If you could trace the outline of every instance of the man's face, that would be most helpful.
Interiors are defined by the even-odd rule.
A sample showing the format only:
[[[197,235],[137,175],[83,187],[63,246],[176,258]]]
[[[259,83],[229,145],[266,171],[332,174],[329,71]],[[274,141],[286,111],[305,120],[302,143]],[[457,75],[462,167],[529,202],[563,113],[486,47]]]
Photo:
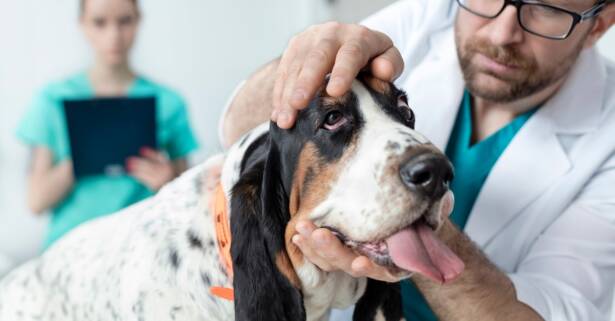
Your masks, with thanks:
[[[517,9],[510,5],[495,19],[482,18],[460,8],[456,21],[455,29],[457,50],[466,85],[472,94],[490,101],[502,103],[514,101],[532,95],[563,79],[568,73],[582,50],[584,41],[593,26],[592,20],[578,24],[570,36],[564,40],[551,40],[525,32],[517,21]],[[595,3],[591,0],[553,0],[545,2],[576,12],[583,12]]]

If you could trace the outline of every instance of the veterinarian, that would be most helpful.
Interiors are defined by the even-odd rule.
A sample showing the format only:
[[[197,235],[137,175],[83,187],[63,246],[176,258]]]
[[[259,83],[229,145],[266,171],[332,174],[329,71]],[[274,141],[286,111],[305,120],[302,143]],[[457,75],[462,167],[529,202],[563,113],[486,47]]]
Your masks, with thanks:
[[[393,80],[408,93],[410,104],[416,114],[417,128],[448,154],[456,169],[456,177],[451,184],[457,200],[448,225],[441,233],[445,242],[465,261],[466,269],[456,281],[442,286],[417,275],[402,284],[406,320],[533,320],[606,321],[611,313],[615,280],[615,118],[615,66],[597,53],[595,44],[615,21],[614,1],[577,0],[530,1],[444,0],[408,0],[399,2],[363,21],[362,26],[331,23],[313,26],[293,38],[281,58],[261,68],[238,89],[221,121],[221,135],[225,146],[237,140],[240,135],[270,117],[282,128],[292,127],[297,111],[305,107],[328,73],[332,74],[326,89],[332,97],[346,93],[358,71],[365,69],[382,80]],[[396,281],[387,271],[344,247],[327,229],[317,229],[309,222],[302,222],[293,240],[310,260],[324,270],[342,270],[354,275]]]
[[[34,99],[33,103],[18,127],[17,134],[20,139],[32,148],[32,163],[29,176],[28,205],[34,213],[42,213],[50,209],[52,215],[48,233],[43,243],[46,248],[71,229],[88,220],[114,212],[126,206],[148,197],[187,168],[187,155],[198,147],[190,126],[185,104],[182,98],[174,92],[135,73],[129,64],[129,55],[137,34],[140,18],[140,11],[136,0],[80,0],[80,25],[94,54],[94,63],[88,69],[65,80],[48,85]],[[130,97],[155,96],[157,100],[157,138],[162,150],[143,149],[141,154],[129,159],[127,164],[130,174],[116,177],[104,176],[90,177],[76,180],[73,174],[70,149],[63,109],[63,99],[82,99],[103,96],[126,96]]]

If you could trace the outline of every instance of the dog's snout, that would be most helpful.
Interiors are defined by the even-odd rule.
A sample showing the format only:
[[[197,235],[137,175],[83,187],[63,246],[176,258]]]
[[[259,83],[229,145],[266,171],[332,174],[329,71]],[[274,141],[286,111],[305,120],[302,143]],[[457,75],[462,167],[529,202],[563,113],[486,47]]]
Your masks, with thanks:
[[[448,186],[453,177],[453,169],[449,161],[444,155],[432,153],[426,153],[411,158],[408,162],[401,166],[400,171],[400,175],[403,182],[406,186],[426,197],[435,199],[440,197],[448,190]]]

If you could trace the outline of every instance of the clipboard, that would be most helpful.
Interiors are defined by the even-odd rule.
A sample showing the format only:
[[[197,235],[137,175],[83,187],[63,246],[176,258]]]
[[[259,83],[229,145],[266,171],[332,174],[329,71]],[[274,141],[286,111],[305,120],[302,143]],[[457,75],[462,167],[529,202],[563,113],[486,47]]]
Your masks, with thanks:
[[[74,173],[76,178],[95,175],[119,176],[126,173],[125,163],[127,158],[139,155],[140,148],[147,147],[157,150],[156,97],[129,98],[125,97],[114,97],[112,98],[100,98],[73,100],[64,100],[63,104],[69,139]]]

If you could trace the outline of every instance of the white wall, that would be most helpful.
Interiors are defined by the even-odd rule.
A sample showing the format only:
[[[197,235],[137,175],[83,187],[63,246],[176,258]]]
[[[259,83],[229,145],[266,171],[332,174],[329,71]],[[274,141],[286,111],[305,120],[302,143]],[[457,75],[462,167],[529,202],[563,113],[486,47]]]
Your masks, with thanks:
[[[144,21],[134,56],[134,63],[139,71],[178,90],[188,101],[194,127],[203,147],[194,160],[198,161],[219,149],[216,138],[216,123],[221,108],[237,82],[244,78],[258,66],[279,54],[292,34],[315,22],[324,20],[333,15],[344,21],[357,21],[394,0],[337,0],[332,8],[326,7],[327,0],[229,0],[219,1],[187,0],[143,0]],[[0,0],[0,276],[8,260],[19,262],[37,253],[47,220],[33,217],[25,208],[25,181],[28,155],[27,150],[15,140],[13,132],[33,93],[47,82],[80,70],[87,66],[89,53],[77,28],[77,0]],[[603,52],[615,60],[615,29],[599,44]]]
[[[359,21],[380,9],[396,1],[397,0],[334,0],[332,7],[332,14],[338,21],[351,23]]]

